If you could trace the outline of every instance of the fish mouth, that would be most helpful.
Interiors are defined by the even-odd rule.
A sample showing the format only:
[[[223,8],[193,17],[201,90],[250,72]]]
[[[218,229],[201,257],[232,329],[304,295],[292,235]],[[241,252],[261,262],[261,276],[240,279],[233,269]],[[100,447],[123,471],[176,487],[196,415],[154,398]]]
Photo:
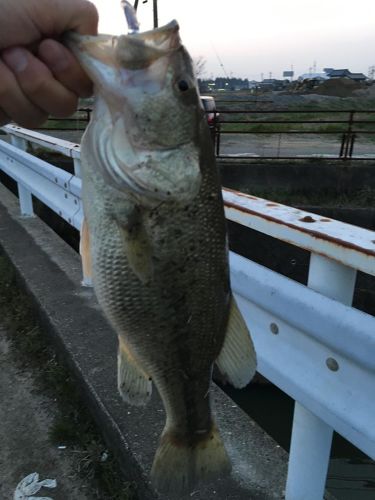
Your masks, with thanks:
[[[179,26],[176,19],[164,26],[148,31],[117,36],[103,34],[101,35],[81,35],[75,32],[67,32],[64,37],[64,42],[77,56],[86,70],[96,83],[98,76],[97,71],[95,71],[95,64],[100,63],[109,66],[133,70],[146,68],[154,62],[162,57],[168,56],[182,46],[179,34]]]
[[[77,57],[95,85],[95,93],[104,100],[112,117],[104,124],[101,114],[95,112],[90,126],[90,135],[97,136],[90,145],[96,154],[95,164],[109,183],[117,189],[125,189],[146,200],[184,202],[192,200],[198,193],[201,185],[201,178],[199,156],[196,145],[190,140],[174,145],[159,145],[158,140],[148,145],[138,130],[128,99],[128,94],[142,88],[154,95],[161,91],[170,57],[182,47],[179,35],[179,25],[175,20],[164,26],[150,31],[119,36],[105,35],[90,36],[69,32],[64,41]]]

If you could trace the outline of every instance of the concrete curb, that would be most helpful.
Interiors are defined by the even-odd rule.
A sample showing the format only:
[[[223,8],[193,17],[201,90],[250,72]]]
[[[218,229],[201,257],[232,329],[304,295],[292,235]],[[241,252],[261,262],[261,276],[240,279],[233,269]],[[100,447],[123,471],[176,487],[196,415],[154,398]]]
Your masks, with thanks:
[[[101,312],[92,291],[80,286],[81,274],[79,256],[49,228],[37,218],[23,218],[19,215],[18,200],[4,187],[0,185],[0,246],[10,259],[17,272],[21,283],[33,300],[43,326],[54,343],[57,352],[72,372],[81,391],[82,396],[98,424],[109,447],[117,456],[126,478],[137,482],[139,499],[154,500],[161,498],[151,487],[148,479],[153,457],[164,422],[164,412],[156,390],[149,405],[143,409],[127,406],[118,396],[116,386],[116,337]],[[194,493],[193,499],[267,500],[283,498],[287,466],[287,454],[267,435],[231,400],[218,388],[214,387],[212,393],[217,421],[233,465],[232,476],[204,486]]]

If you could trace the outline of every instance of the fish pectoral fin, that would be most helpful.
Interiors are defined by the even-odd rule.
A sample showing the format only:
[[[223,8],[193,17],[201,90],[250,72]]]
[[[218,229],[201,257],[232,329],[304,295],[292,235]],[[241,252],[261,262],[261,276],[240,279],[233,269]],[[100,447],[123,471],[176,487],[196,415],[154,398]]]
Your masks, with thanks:
[[[142,283],[148,283],[152,278],[153,274],[152,249],[150,241],[145,228],[141,220],[137,220],[125,225],[118,222],[120,232],[123,238],[126,255],[130,267]]]
[[[152,391],[152,383],[151,379],[138,363],[123,340],[119,336],[118,359],[118,389],[125,402],[137,406],[143,406],[149,401]]]
[[[80,234],[80,241],[79,250],[82,262],[83,280],[83,284],[87,286],[91,285],[92,281],[92,263],[90,249],[90,239],[89,230],[86,218],[83,218]]]
[[[228,323],[225,338],[222,349],[216,361],[217,366],[228,382],[236,388],[243,388],[250,382],[256,371],[256,355],[253,343],[249,331],[242,315],[233,296],[232,295]]]

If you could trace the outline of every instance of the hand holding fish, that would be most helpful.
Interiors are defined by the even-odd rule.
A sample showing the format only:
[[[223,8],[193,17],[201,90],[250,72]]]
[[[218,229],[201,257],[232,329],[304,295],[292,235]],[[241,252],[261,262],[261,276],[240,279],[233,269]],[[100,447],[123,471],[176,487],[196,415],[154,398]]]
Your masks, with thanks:
[[[0,22],[0,126],[12,120],[23,126],[32,128],[44,122],[50,114],[59,117],[67,117],[75,111],[78,98],[90,95],[92,90],[91,83],[72,53],[59,42],[59,38],[64,32],[71,30],[83,34],[95,35],[97,31],[98,14],[94,5],[85,0],[6,0],[0,0],[1,17]]]

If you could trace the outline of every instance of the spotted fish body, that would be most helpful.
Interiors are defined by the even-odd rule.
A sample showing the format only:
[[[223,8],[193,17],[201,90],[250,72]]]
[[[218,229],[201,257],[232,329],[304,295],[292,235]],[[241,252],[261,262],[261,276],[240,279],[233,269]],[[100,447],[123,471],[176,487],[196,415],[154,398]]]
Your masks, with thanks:
[[[200,480],[229,472],[230,464],[212,416],[209,397],[212,368],[214,361],[235,386],[245,386],[255,371],[255,355],[248,331],[231,295],[229,276],[225,220],[221,190],[210,135],[200,101],[189,55],[180,42],[177,23],[173,22],[165,27],[138,35],[86,37],[72,36],[70,45],[95,83],[96,103],[92,119],[81,146],[84,211],[89,230],[94,286],[100,304],[119,336],[118,375],[119,390],[126,401],[138,405],[145,404],[151,395],[152,381],[157,388],[166,410],[166,423],[152,469],[152,479],[156,489],[170,494],[187,492]]]

